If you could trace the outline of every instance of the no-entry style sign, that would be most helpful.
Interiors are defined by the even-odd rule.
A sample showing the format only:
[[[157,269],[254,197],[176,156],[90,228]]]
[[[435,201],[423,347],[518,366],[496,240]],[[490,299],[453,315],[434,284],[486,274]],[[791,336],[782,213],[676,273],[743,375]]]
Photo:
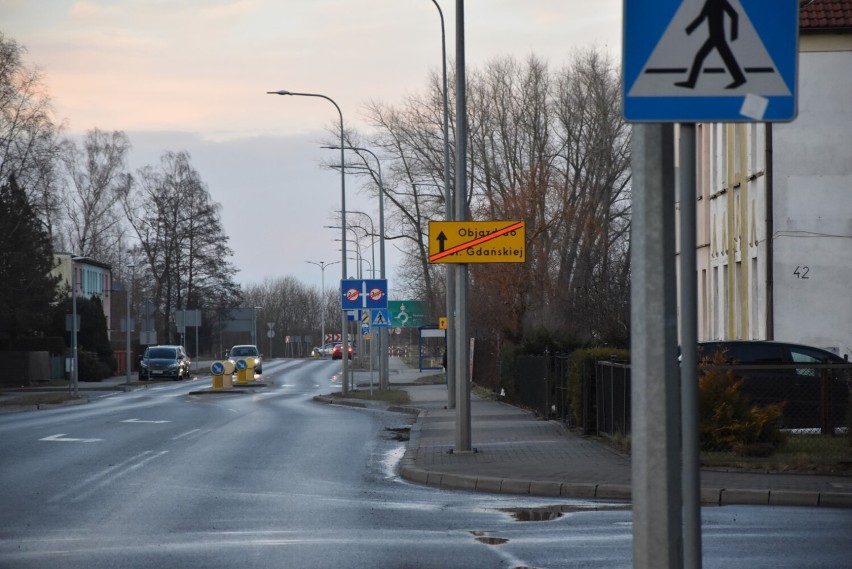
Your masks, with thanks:
[[[368,309],[387,308],[387,279],[348,279],[346,280],[341,280],[342,304],[342,310]]]

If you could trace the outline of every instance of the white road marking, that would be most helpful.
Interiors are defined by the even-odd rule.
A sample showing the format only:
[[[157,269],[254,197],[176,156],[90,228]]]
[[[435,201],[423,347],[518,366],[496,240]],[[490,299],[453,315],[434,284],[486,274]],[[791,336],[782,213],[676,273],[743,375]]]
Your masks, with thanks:
[[[164,420],[149,420],[131,419],[120,421],[123,423],[145,423],[156,424],[169,423],[172,421]]]
[[[104,439],[96,438],[85,439],[81,438],[72,438],[68,437],[64,434],[58,434],[50,436],[39,439],[40,441],[59,442],[98,442]]]
[[[177,440],[186,436],[188,436],[201,431],[199,430],[201,429],[194,429],[176,436],[170,439],[173,440]]]

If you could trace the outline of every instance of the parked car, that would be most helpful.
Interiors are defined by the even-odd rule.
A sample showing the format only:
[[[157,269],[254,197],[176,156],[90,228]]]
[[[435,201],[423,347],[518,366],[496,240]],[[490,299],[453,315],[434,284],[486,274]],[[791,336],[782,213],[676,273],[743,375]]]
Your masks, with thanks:
[[[231,349],[227,358],[236,366],[236,361],[248,357],[255,359],[255,365],[254,372],[259,375],[262,374],[262,356],[256,345],[234,345]]]
[[[332,359],[342,359],[342,343],[335,343],[332,349],[331,355]],[[348,344],[348,359],[351,359],[354,353],[354,349],[352,344]]]
[[[782,428],[818,428],[825,427],[832,429],[844,426],[852,385],[852,365],[845,359],[831,352],[815,347],[782,342],[730,340],[702,342],[698,343],[698,355],[701,361],[708,362],[717,351],[723,353],[726,360],[734,366],[735,377],[743,380],[742,391],[751,404],[760,405],[784,403]],[[827,365],[843,367],[831,369]]]
[[[144,381],[155,378],[172,378],[179,381],[191,376],[191,362],[183,346],[177,345],[163,345],[161,346],[151,346],[147,347],[140,361],[139,380]]]

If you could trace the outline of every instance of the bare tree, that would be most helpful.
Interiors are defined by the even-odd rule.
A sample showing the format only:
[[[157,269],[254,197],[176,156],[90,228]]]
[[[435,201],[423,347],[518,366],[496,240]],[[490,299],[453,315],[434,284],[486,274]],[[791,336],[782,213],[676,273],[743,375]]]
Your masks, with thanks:
[[[50,235],[53,236],[53,219],[58,212],[56,162],[58,155],[57,137],[60,129],[53,121],[51,101],[42,83],[42,76],[38,69],[27,67],[22,59],[26,49],[0,32],[0,180],[7,180],[11,174],[26,191],[36,217],[43,222]]]
[[[132,179],[126,171],[126,155],[131,146],[127,137],[122,131],[105,132],[94,128],[87,133],[80,146],[70,139],[63,143],[63,161],[68,177],[68,185],[65,192],[64,204],[67,215],[67,241],[72,251],[118,266],[124,257],[121,244],[125,231],[125,221],[120,205],[121,196],[126,195]]]
[[[134,183],[122,197],[122,206],[139,242],[139,248],[152,277],[148,292],[159,312],[162,337],[174,342],[175,332],[174,323],[175,311],[189,308],[205,310],[213,314],[235,305],[241,293],[232,276],[237,272],[229,260],[232,254],[218,216],[219,205],[212,201],[197,171],[191,165],[187,152],[167,152],[162,156],[159,170],[149,166],[138,171],[138,182]]]
[[[614,64],[596,51],[588,51],[579,55],[560,75],[557,99],[555,103],[562,146],[558,163],[562,177],[561,192],[563,217],[560,229],[559,266],[554,302],[568,308],[562,314],[562,326],[581,337],[602,340],[604,336],[626,338],[629,321],[629,311],[626,301],[629,296],[629,254],[630,186],[629,156],[630,132],[622,117],[619,76]],[[600,319],[603,314],[610,315],[605,322]]]
[[[613,63],[595,50],[578,54],[565,68],[553,73],[545,62],[532,55],[521,63],[512,58],[497,59],[467,77],[469,140],[467,203],[472,220],[524,220],[527,237],[526,264],[471,266],[472,308],[475,334],[501,340],[518,340],[535,328],[545,328],[586,340],[617,337],[627,326],[629,199],[629,130],[621,117],[618,73]],[[428,220],[444,218],[441,153],[440,86],[432,77],[424,97],[411,96],[399,106],[371,103],[367,113],[379,132],[370,141],[386,155],[385,182],[391,206],[390,219],[408,254],[402,276],[416,296],[442,307],[443,285],[438,266],[428,264]]]

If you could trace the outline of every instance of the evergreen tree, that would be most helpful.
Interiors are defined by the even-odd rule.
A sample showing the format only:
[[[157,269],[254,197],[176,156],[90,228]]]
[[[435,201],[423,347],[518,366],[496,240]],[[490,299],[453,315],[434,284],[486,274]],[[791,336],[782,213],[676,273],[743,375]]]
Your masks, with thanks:
[[[50,237],[35,212],[25,192],[18,184],[14,175],[10,175],[6,183],[0,186],[0,247],[0,348],[6,348],[12,339],[31,335],[44,330],[50,306],[56,302],[59,276],[50,275],[55,263]]]

